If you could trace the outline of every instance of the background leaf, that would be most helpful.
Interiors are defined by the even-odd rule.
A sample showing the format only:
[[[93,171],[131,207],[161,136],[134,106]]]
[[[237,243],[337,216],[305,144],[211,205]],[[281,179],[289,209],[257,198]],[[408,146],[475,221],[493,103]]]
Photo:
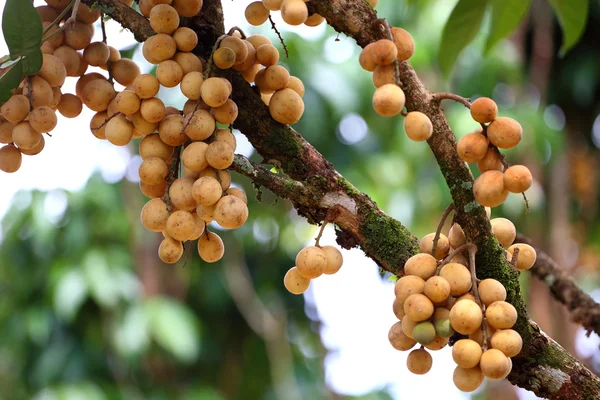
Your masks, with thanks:
[[[41,69],[43,62],[43,54],[40,48],[38,51],[35,51],[22,58],[23,66],[23,73],[26,75],[33,75],[37,73]]]
[[[491,29],[486,43],[485,50],[486,54],[501,40],[509,36],[520,24],[529,9],[532,0],[491,0],[492,7],[491,16]]]
[[[488,2],[487,0],[459,0],[452,12],[443,30],[438,56],[439,64],[442,72],[446,77],[450,73],[460,53],[475,37],[479,31],[484,17]]]
[[[9,99],[12,95],[12,90],[18,87],[22,77],[23,73],[23,67],[22,60],[20,60],[14,64],[10,70],[3,75],[0,79],[0,103],[3,103]]]
[[[31,1],[17,0],[7,0],[4,10],[2,22],[2,28],[4,33],[4,37],[9,49],[11,57],[20,56],[26,56],[38,51],[41,45],[43,30],[42,21]]]
[[[585,28],[588,14],[589,0],[549,0],[557,16],[563,31],[563,40],[560,52],[561,56],[564,56],[569,49],[577,42],[583,33]]]

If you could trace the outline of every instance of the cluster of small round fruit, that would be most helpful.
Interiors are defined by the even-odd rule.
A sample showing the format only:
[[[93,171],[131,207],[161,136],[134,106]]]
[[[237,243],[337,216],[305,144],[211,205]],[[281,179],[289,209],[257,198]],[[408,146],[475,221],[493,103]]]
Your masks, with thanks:
[[[479,203],[488,207],[495,207],[503,203],[508,196],[509,192],[516,193],[523,193],[531,186],[533,181],[531,173],[527,167],[522,165],[509,166],[504,162],[504,158],[499,149],[512,149],[521,141],[523,132],[521,125],[514,119],[507,117],[497,117],[498,107],[492,99],[485,97],[477,98],[471,105],[470,110],[472,118],[483,126],[480,129],[464,136],[458,141],[457,148],[458,153],[462,160],[468,163],[476,162],[481,174],[475,181],[473,188],[474,196]]]
[[[315,279],[323,274],[332,275],[339,271],[343,263],[343,258],[340,250],[333,246],[317,246],[309,246],[304,248],[297,254],[296,261],[296,265],[289,270],[284,277],[284,286],[290,293],[298,295],[304,293],[308,288],[312,279]]]
[[[304,0],[264,0],[253,2],[246,7],[245,14],[246,19],[251,25],[260,26],[269,19],[271,11],[281,11],[282,18],[288,25],[297,26],[302,24],[313,27],[319,25],[325,21],[323,17],[316,13],[309,15],[308,8]]]
[[[453,345],[452,356],[457,365],[453,377],[455,385],[461,390],[469,392],[479,388],[485,375],[492,379],[504,379],[510,372],[512,365],[510,358],[516,356],[521,350],[522,340],[519,334],[511,329],[517,320],[517,310],[506,300],[506,291],[501,283],[493,279],[477,280],[474,267],[463,253],[451,252],[448,238],[441,235],[433,254],[434,233],[424,236],[420,243],[420,253],[407,260],[404,267],[405,275],[398,280],[394,288],[396,297],[392,308],[399,321],[390,328],[388,339],[394,348],[403,351],[411,350],[418,342],[421,347],[410,352],[407,361],[408,370],[416,374],[425,374],[432,368],[432,358],[427,350],[435,351],[445,347],[452,335],[458,334],[462,338]]]

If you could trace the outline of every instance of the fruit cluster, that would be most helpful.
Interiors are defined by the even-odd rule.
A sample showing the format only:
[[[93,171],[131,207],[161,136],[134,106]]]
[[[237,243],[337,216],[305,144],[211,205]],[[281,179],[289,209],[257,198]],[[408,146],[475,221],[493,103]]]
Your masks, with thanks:
[[[281,11],[282,19],[288,24],[294,26],[303,24],[312,27],[320,25],[324,21],[323,17],[316,13],[309,15],[308,8],[304,0],[263,0],[250,3],[245,10],[245,17],[249,24],[256,26],[260,26],[269,19],[271,11]]]
[[[332,275],[339,271],[343,263],[343,258],[340,250],[333,246],[320,246],[318,245],[305,247],[297,254],[296,261],[296,265],[289,270],[284,277],[284,286],[290,293],[298,295],[304,293],[308,288],[312,279],[315,279],[323,274]]]
[[[457,148],[458,153],[462,160],[468,163],[476,163],[481,173],[475,181],[473,188],[475,199],[484,206],[495,207],[503,203],[508,196],[509,192],[516,193],[523,193],[531,186],[533,181],[531,173],[526,166],[520,165],[508,166],[504,161],[504,157],[498,149],[512,149],[521,141],[523,132],[521,125],[514,119],[507,117],[497,117],[498,107],[492,99],[483,97],[475,100],[471,105],[470,112],[473,119],[482,125],[480,129],[464,136],[458,141]]]

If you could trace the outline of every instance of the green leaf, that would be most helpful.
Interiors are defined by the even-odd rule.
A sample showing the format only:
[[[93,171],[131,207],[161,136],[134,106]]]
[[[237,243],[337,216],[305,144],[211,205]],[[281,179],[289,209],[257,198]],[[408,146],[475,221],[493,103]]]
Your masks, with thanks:
[[[198,326],[198,322],[192,311],[185,305],[167,298],[155,297],[147,301],[145,309],[150,322],[149,326],[151,335],[155,339],[158,344],[171,353],[178,359],[183,362],[191,362],[195,360],[199,352],[199,340],[200,336]]]
[[[43,55],[42,51],[38,47],[38,51],[33,52],[23,58],[23,73],[26,75],[33,75],[37,73],[41,69],[43,62]]]
[[[531,0],[491,0],[492,4],[491,27],[489,35],[486,42],[485,51],[486,54],[501,40],[507,37],[518,27],[526,14],[531,4]]]
[[[589,4],[589,0],[549,0],[552,7],[557,16],[563,31],[563,43],[560,51],[560,55],[563,56],[577,43],[584,31],[587,20]]]
[[[488,0],[459,0],[444,27],[438,56],[440,68],[445,76],[449,75],[460,53],[475,37],[479,31],[487,8]]]
[[[24,56],[32,54],[40,49],[43,31],[43,27],[41,19],[37,11],[30,0],[7,0],[4,9],[2,23],[2,28],[4,33],[4,37],[10,52],[11,57]]]
[[[21,60],[11,66],[13,67],[0,78],[0,104],[1,104],[8,100],[12,95],[12,91],[19,86],[23,75],[23,65]]]

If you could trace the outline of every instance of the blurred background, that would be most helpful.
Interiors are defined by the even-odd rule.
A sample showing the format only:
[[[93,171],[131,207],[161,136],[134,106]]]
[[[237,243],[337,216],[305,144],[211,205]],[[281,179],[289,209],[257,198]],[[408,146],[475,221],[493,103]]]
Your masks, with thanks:
[[[393,350],[386,336],[395,319],[392,311],[393,285],[360,250],[344,251],[345,263],[339,274],[317,278],[303,297],[286,293],[281,279],[294,262],[296,253],[315,238],[318,229],[298,216],[288,201],[278,200],[265,189],[260,203],[251,182],[235,173],[234,182],[249,194],[250,219],[240,230],[220,233],[227,249],[224,259],[215,265],[201,262],[193,245],[177,265],[161,264],[156,252],[162,235],[144,231],[138,217],[145,200],[137,187],[138,147],[118,148],[96,139],[89,130],[90,111],[73,120],[60,119],[42,154],[26,158],[17,174],[0,176],[0,399],[72,400],[153,399],[243,400],[348,399],[375,400],[426,398],[463,399],[534,399],[533,394],[513,388],[508,382],[487,382],[474,394],[461,394],[452,383],[453,362],[447,348],[434,353],[434,366],[427,376],[412,376],[405,368],[406,354]],[[376,10],[393,25],[404,27],[413,35],[418,49],[411,61],[428,88],[437,91],[452,91],[467,97],[490,96],[499,104],[500,115],[515,117],[524,127],[523,144],[506,152],[510,164],[527,164],[537,180],[527,194],[532,212],[526,215],[522,198],[513,194],[492,216],[512,219],[518,230],[543,247],[593,296],[600,301],[600,171],[600,1],[591,1],[586,33],[576,47],[563,58],[557,57],[562,35],[547,0],[535,0],[519,31],[484,57],[482,52],[488,20],[479,37],[463,52],[450,79],[441,76],[435,60],[442,30],[455,2],[436,0],[413,2],[381,0]],[[281,62],[306,84],[305,115],[295,127],[353,183],[419,237],[433,231],[450,197],[428,146],[406,139],[401,118],[383,119],[371,110],[372,77],[358,66],[359,49],[353,41],[325,27],[288,29],[276,14],[291,56]],[[532,318],[549,334],[596,372],[600,371],[600,338],[594,334],[588,337],[551,298],[544,284],[521,274]],[[152,71],[130,33],[110,21],[107,42],[138,62],[144,72]],[[227,28],[237,24],[249,34],[262,32],[280,47],[273,30],[248,26],[243,17],[246,1],[223,2]],[[478,128],[462,105],[448,103],[444,105],[453,130],[459,137]],[[166,103],[181,108],[185,100],[175,87],[160,94]],[[261,160],[238,132],[238,153]],[[335,243],[333,228],[327,227],[322,244]],[[73,91],[75,82],[67,82],[63,91]]]

